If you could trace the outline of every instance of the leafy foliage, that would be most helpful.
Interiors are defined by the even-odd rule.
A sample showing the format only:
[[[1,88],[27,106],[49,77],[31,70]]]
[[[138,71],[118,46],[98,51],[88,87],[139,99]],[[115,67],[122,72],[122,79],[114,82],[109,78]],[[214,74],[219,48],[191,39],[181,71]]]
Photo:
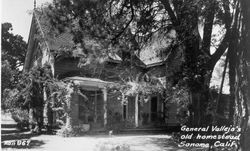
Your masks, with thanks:
[[[18,82],[20,73],[21,72],[20,70],[24,63],[27,44],[26,43],[20,35],[15,35],[11,33],[12,29],[12,27],[11,23],[3,23],[2,26],[2,31],[1,46],[2,50],[1,54],[2,58],[1,65],[2,72],[1,73],[1,87],[2,109],[5,109],[10,108],[18,105],[11,101],[17,92],[19,90],[15,89],[15,88]]]
[[[131,151],[130,146],[127,144],[115,144],[111,142],[102,142],[104,143],[100,143],[96,145],[94,150],[97,151],[111,151],[109,150],[116,151]]]
[[[184,62],[180,71],[174,73],[179,79],[183,79],[186,87],[193,91],[204,91],[208,89],[211,79],[211,75],[215,65],[228,46],[228,42],[231,35],[231,26],[233,13],[229,9],[236,9],[233,2],[229,1],[213,0],[212,2],[207,0],[201,1],[166,1],[162,0],[146,1],[116,0],[94,1],[89,0],[80,2],[67,0],[62,1],[55,1],[49,8],[50,12],[48,15],[54,28],[64,32],[64,27],[69,27],[69,30],[74,34],[75,43],[80,44],[83,49],[87,48],[85,39],[91,37],[103,44],[101,53],[94,54],[105,54],[113,50],[124,53],[129,52],[140,51],[140,49],[152,36],[155,32],[161,32],[166,34],[172,29],[176,32],[176,36],[171,46],[171,52],[168,58],[174,57],[177,51],[182,51]],[[221,28],[223,31],[220,41],[213,35],[216,28]],[[90,49],[85,49],[86,54],[91,54],[94,52]],[[215,53],[210,50],[210,46],[215,46]],[[166,62],[171,64],[171,59]],[[104,48],[112,48],[110,49],[102,49]]]
[[[12,27],[11,23],[3,23],[2,26],[2,36],[1,40],[2,48],[2,61],[3,61],[7,60],[9,63],[12,70],[15,69],[19,70],[17,69],[20,67],[24,64],[26,48],[27,48],[27,44],[26,43],[20,35],[13,35],[15,34],[11,33],[12,29]]]
[[[67,116],[66,114],[67,114],[71,111],[70,104],[71,100],[71,96],[74,92],[74,84],[70,82],[71,83],[65,83],[61,81],[57,81],[49,84],[50,93],[49,93],[50,95],[48,99],[50,100],[53,105],[51,106],[53,110],[58,112],[62,112],[62,117],[60,118]]]
[[[136,9],[133,7],[140,7],[140,4],[138,2],[120,1],[105,1],[98,3],[94,1],[70,2],[72,1],[56,1],[46,9],[47,16],[50,20],[50,24],[52,24],[51,31],[57,31],[58,33],[68,31],[74,35],[74,42],[82,48],[87,58],[99,58],[96,60],[100,60],[100,58],[106,58],[109,53],[116,53],[123,54],[132,52],[136,51],[144,45],[143,41],[147,41],[152,33],[148,33],[141,34],[147,30],[142,31],[142,25],[136,23],[136,20],[145,20],[145,17],[151,15],[149,10],[149,13],[145,16],[142,15],[143,10]],[[157,13],[157,11],[161,8],[155,7],[151,9]],[[155,23],[148,19],[148,23],[150,22]],[[146,1],[143,5],[148,5]],[[158,16],[155,14],[154,19]],[[137,38],[139,38],[141,42],[138,41]],[[149,5],[154,5],[150,3]],[[151,8],[145,8],[145,9],[149,9]],[[139,31],[134,31],[136,29]]]
[[[123,102],[122,103],[126,104],[128,100],[127,100],[129,96],[133,96],[134,97],[137,95],[141,96],[139,97],[139,101],[143,102],[147,102],[150,95],[155,94],[162,94],[163,96],[165,88],[160,81],[160,80],[153,76],[149,76],[147,73],[139,72],[139,71],[135,69],[136,70],[125,70],[121,73],[119,75],[120,79],[121,79],[119,84],[110,85],[109,87],[113,92],[117,92],[117,89],[120,94],[118,98],[118,100],[120,100]]]
[[[14,122],[17,122],[17,127],[21,130],[25,128],[26,127],[28,127],[29,121],[29,114],[27,110],[24,110],[19,108],[15,108],[15,110],[12,110],[11,113],[12,118],[16,121]]]
[[[18,84],[15,89],[10,90],[6,91],[6,101],[5,103],[7,107],[5,108],[11,109],[17,120],[22,117],[16,116],[15,111],[19,111],[21,109],[30,109],[39,110],[39,108],[43,107],[45,103],[50,103],[49,107],[60,115],[61,113],[62,117],[61,118],[65,117],[70,118],[71,109],[71,105],[72,99],[71,101],[72,94],[76,92],[84,97],[84,96],[79,90],[75,84],[71,82],[64,82],[53,78],[52,75],[51,70],[49,65],[45,64],[44,67],[39,67],[39,66],[32,68],[29,72],[25,73],[21,76]],[[44,100],[44,92],[47,96],[47,99]],[[34,115],[34,119],[37,119],[39,115]],[[67,126],[67,124],[73,124],[71,123],[66,123],[62,123]],[[37,124],[36,120],[32,122]]]
[[[1,72],[2,70],[1,75],[1,97],[3,100],[4,94],[5,89],[7,92],[7,89],[13,88],[13,79],[14,71],[12,70],[8,61],[2,61]],[[4,103],[2,102],[3,104],[1,105],[4,105]]]

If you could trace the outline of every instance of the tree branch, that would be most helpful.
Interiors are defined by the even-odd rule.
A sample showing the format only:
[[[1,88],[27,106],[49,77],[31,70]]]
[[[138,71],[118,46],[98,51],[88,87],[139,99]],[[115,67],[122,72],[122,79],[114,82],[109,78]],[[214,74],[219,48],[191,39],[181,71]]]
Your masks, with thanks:
[[[170,18],[174,26],[177,26],[178,25],[178,21],[176,15],[175,15],[173,10],[170,5],[169,0],[160,0],[161,2],[164,6],[167,11]]]
[[[215,65],[220,58],[228,47],[230,42],[231,37],[236,33],[234,32],[238,24],[237,20],[239,13],[239,7],[238,9],[239,3],[237,3],[236,10],[233,14],[234,14],[234,19],[232,19],[231,15],[230,17],[229,8],[228,4],[225,4],[224,2],[223,6],[225,10],[225,17],[230,21],[226,21],[225,23],[226,31],[227,29],[225,36],[220,45],[213,55],[212,56],[210,61],[209,62],[209,68],[212,69],[213,69]]]
[[[113,41],[114,41],[123,34],[123,33],[128,27],[133,20],[134,18],[134,11],[132,3],[132,0],[130,0],[131,15],[131,18],[124,28],[114,37],[110,40]]]
[[[210,69],[213,69],[215,65],[220,58],[224,53],[228,47],[231,36],[231,30],[227,30],[227,31],[224,38],[221,43],[220,45],[215,52],[211,57],[211,58],[208,65]]]

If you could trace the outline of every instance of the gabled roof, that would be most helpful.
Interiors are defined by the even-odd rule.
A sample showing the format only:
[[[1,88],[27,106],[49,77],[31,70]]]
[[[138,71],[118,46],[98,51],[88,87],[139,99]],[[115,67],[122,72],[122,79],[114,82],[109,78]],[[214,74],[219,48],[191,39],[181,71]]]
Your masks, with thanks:
[[[64,32],[56,36],[51,34],[50,29],[50,24],[49,20],[44,17],[46,16],[42,14],[45,13],[37,10],[34,10],[34,12],[33,14],[36,19],[36,23],[38,27],[38,29],[48,43],[51,50],[57,50],[66,47],[74,47],[75,45],[75,43],[73,41],[73,35],[68,31],[69,32]]]
[[[72,49],[76,47],[76,45],[73,40],[73,36],[71,32],[66,30],[66,31],[57,35],[52,35],[50,31],[51,30],[50,23],[48,19],[44,18],[43,12],[36,10],[35,10],[33,15],[36,20],[36,24],[38,27],[39,32],[44,36],[43,38],[45,39],[48,44],[49,49],[52,50],[58,50],[66,48],[70,48]],[[109,59],[108,61],[119,63],[122,59],[116,54],[110,53],[108,55]]]
[[[174,36],[175,36],[175,33],[171,31],[172,32],[168,33],[158,32],[153,35],[150,41],[145,44],[142,48],[139,54],[136,55],[139,59],[141,63],[140,64],[141,67],[147,68],[164,64],[167,55],[162,54],[164,50],[166,54],[166,50],[169,46],[172,41]],[[66,31],[56,36],[51,35],[50,30],[50,24],[48,19],[44,18],[43,12],[36,10],[35,10],[33,15],[36,21],[36,24],[40,33],[45,37],[43,37],[46,41],[50,50],[59,50],[65,48],[72,48],[76,46],[74,42],[73,41],[73,35],[68,31]],[[118,62],[122,60],[117,54],[109,54],[109,57],[110,61]]]

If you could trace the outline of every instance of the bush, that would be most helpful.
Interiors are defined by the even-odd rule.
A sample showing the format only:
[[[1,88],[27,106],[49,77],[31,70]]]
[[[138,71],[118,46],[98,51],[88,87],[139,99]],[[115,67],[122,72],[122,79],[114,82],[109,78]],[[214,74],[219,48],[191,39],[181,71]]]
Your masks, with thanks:
[[[18,108],[17,109],[13,109],[11,112],[12,119],[16,122],[17,122],[17,125],[18,129],[22,130],[26,128],[24,127],[28,127],[29,123],[29,114],[27,110],[22,110]]]
[[[70,129],[65,127],[62,127],[57,133],[57,135],[64,137],[70,137],[79,136],[83,134],[83,131],[82,133],[81,128],[74,128]]]
[[[134,128],[135,127],[135,123],[134,120],[135,122],[134,116],[133,116],[129,118],[124,121],[125,122],[124,126],[127,128]]]
[[[108,122],[108,129],[110,130],[114,130],[114,132],[119,132],[120,130],[120,129],[124,128],[124,122],[122,120],[122,116],[121,114],[117,112],[113,113],[114,112],[109,111]]]
[[[98,144],[95,149],[95,151],[131,151],[130,146],[126,144],[114,144],[110,142],[107,142],[103,143],[98,143]]]
[[[17,109],[21,107],[21,104],[23,104],[23,100],[19,96],[20,91],[15,88],[16,89],[6,89],[2,92],[1,96],[2,98],[1,103],[2,103],[1,105],[2,109],[6,111],[9,110],[13,110]]]

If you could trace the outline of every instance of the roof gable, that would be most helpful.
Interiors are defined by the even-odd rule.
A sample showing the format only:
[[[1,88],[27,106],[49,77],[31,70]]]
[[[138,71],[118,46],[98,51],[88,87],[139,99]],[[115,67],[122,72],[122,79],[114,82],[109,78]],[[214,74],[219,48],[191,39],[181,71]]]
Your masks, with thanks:
[[[157,32],[152,36],[151,40],[144,45],[141,50],[139,54],[136,55],[140,60],[143,67],[151,67],[159,65],[162,65],[166,59],[167,55],[166,54],[167,49],[170,45],[175,37],[175,32],[171,31],[167,33],[161,32]],[[73,35],[68,31],[66,31],[57,35],[52,35],[50,31],[51,29],[50,25],[49,20],[45,18],[44,12],[42,11],[35,10],[33,15],[36,19],[36,23],[40,32],[44,37],[43,37],[46,41],[50,50],[53,50],[60,51],[60,49],[73,49],[76,45],[73,40]],[[121,61],[121,58],[116,54],[109,54],[109,61],[113,61],[117,62]]]
[[[73,41],[73,35],[68,31],[66,31],[57,35],[56,35],[50,31],[52,27],[50,25],[49,19],[46,18],[46,15],[43,15],[44,12],[42,11],[35,10],[33,15],[34,15],[36,19],[36,23],[38,27],[40,33],[42,34],[49,45],[50,50],[57,50],[65,48],[71,48],[75,46],[75,44]]]

